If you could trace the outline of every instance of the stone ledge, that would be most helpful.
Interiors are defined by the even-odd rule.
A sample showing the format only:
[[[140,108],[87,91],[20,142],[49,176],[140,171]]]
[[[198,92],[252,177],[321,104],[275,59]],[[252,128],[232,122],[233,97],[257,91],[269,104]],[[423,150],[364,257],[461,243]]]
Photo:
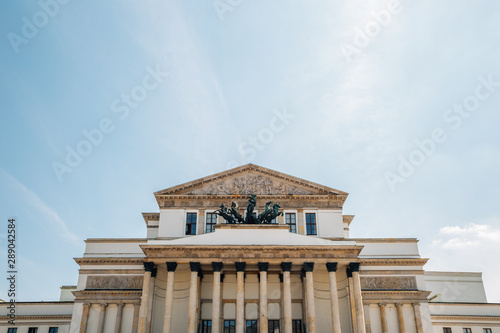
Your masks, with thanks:
[[[290,228],[289,225],[283,224],[229,224],[226,223],[222,224],[218,224],[213,227],[216,229],[286,229],[288,230]]]

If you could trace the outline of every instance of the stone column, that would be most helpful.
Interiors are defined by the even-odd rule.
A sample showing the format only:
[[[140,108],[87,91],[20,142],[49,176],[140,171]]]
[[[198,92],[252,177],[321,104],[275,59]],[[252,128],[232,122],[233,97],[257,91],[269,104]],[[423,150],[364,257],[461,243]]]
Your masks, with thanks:
[[[402,303],[398,303],[396,304],[397,310],[398,319],[399,327],[399,332],[401,333],[405,333],[405,328],[403,312],[403,305]]]
[[[337,268],[337,262],[330,262],[325,264],[329,273],[330,291],[330,296],[332,316],[332,325],[333,333],[341,333],[340,316],[339,304],[337,286],[336,272]]]
[[[190,284],[189,304],[188,315],[188,328],[187,333],[196,333],[197,329],[197,315],[198,293],[198,273],[200,269],[200,262],[190,262],[191,275]]]
[[[258,265],[260,277],[259,290],[259,327],[260,333],[268,333],[268,311],[267,288],[267,273],[269,266],[269,262],[259,262]]]
[[[123,303],[119,303],[118,305],[117,303],[117,312],[115,326],[115,333],[120,333],[121,329],[122,318],[122,314],[124,305]]]
[[[382,302],[378,304],[380,309],[381,318],[382,330],[383,333],[388,333],[388,327],[386,311],[386,304]]]
[[[155,265],[153,262],[143,262],[145,271],[144,275],[142,292],[139,319],[139,333],[146,333],[146,324],[148,313],[149,297],[150,293],[151,275]]]
[[[307,315],[307,324],[308,328],[307,333],[316,333],[316,323],[315,310],[314,293],[313,276],[314,262],[306,262],[302,265],[305,272],[306,288]]]
[[[133,322],[132,325],[132,333],[137,333],[138,331],[139,314],[140,310],[140,304],[135,304],[134,302]]]
[[[307,284],[305,280],[306,276],[304,268],[302,268],[301,271],[300,276],[302,287],[302,321],[304,326],[306,326],[307,320],[308,309],[307,294]]]
[[[104,329],[104,325],[105,319],[107,303],[103,303],[99,305],[101,306],[100,311],[98,324],[97,333],[102,333]]]
[[[353,330],[354,333],[358,332],[357,326],[356,311],[353,289],[354,291],[353,282],[353,278],[351,269],[347,266],[346,272],[348,280],[348,287],[349,301],[351,318],[351,322]]]
[[[292,333],[292,311],[291,292],[290,273],[292,266],[292,262],[281,262],[281,268],[283,272],[283,305],[282,303],[284,314],[284,333]]]
[[[166,287],[165,306],[164,320],[163,333],[171,333],[172,321],[173,297],[174,290],[175,272],[177,266],[177,262],[166,262],[167,272],[167,283]]]
[[[148,309],[148,313],[146,321],[146,333],[150,333],[151,331],[151,324],[153,308],[154,294],[155,285],[156,281],[157,270],[156,266],[151,273],[150,291],[149,298]]]
[[[245,328],[244,307],[245,307],[244,300],[244,271],[246,266],[246,262],[235,262],[235,266],[237,273],[237,287],[236,310],[236,333],[244,333]]]
[[[223,267],[223,262],[212,262],[213,272],[213,285],[212,308],[212,333],[221,333],[220,321],[221,313],[221,271]]]
[[[366,333],[370,333],[372,332],[371,325],[370,309],[370,305],[369,303],[365,303],[364,306],[365,306],[365,310],[368,310],[364,312],[368,314],[367,315],[365,318],[366,329]]]
[[[358,333],[366,333],[366,330],[364,316],[364,311],[361,290],[361,286],[359,274],[359,269],[360,263],[350,263],[349,266],[352,272],[353,277],[354,297],[356,308],[356,314]]]
[[[415,321],[417,333],[423,333],[423,326],[421,317],[420,304],[421,303],[414,303],[412,304],[414,311]]]
[[[90,308],[91,304],[89,303],[84,303],[83,305],[81,322],[80,329],[79,333],[86,333],[87,326],[89,313]]]

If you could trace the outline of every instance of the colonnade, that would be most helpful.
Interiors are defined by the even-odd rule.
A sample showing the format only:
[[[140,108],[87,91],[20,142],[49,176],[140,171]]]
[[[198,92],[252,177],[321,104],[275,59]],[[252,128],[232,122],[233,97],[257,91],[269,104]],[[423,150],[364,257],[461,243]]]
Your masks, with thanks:
[[[415,321],[415,325],[417,333],[423,333],[423,326],[421,318],[420,303],[416,302],[411,303],[407,303],[412,306],[414,314]],[[383,302],[378,303],[380,313],[382,329],[382,333],[388,333],[389,331],[387,317],[387,312],[386,307],[389,303]],[[399,333],[406,333],[404,316],[403,315],[403,306],[406,304],[399,302],[394,304],[395,308],[396,306],[398,321]]]
[[[117,303],[93,303],[98,304],[100,308],[99,313],[97,331],[98,333],[102,333],[104,329],[104,325],[107,313],[107,309],[109,305],[114,304],[117,306],[117,311],[115,319],[115,326],[114,333],[120,333],[121,331],[123,312],[123,308],[130,303],[121,302]],[[94,304],[88,302],[83,304],[82,315],[79,333],[86,333],[88,324],[88,320],[91,306]],[[133,317],[132,332],[135,333],[138,331],[138,321],[140,308],[140,304],[136,303],[131,303],[134,307],[134,312]]]
[[[304,276],[305,296],[304,300],[305,316],[308,333],[317,333],[316,322],[313,273],[315,262],[303,262],[302,269]],[[199,299],[199,290],[200,262],[190,262],[190,279],[187,333],[196,333],[198,329]],[[246,262],[234,262],[234,267],[236,271],[236,302],[235,333],[245,333],[245,304],[244,285]],[[280,262],[282,276],[283,308],[283,332],[292,333],[292,311],[291,280],[292,262]],[[268,302],[267,295],[269,262],[257,262],[259,274],[259,333],[268,333]],[[223,262],[212,262],[213,279],[212,306],[212,332],[217,333],[222,332],[221,321],[221,272],[224,266]],[[338,266],[336,262],[329,262],[325,264],[328,271],[330,284],[331,318],[334,333],[341,333],[339,304],[337,290],[337,279],[336,274]],[[166,262],[167,276],[163,333],[172,333],[172,306],[174,289],[175,273],[177,266],[177,262]],[[359,328],[362,328],[355,333],[365,333],[365,328],[359,274],[359,263],[350,263],[348,269],[352,273],[355,316]],[[151,275],[152,269],[149,263],[145,263],[145,269],[138,332],[143,333],[149,333],[149,329],[146,324],[150,301]]]
[[[132,303],[134,307],[132,333],[150,333],[150,326],[152,307],[152,285],[156,272],[155,264],[145,261],[141,303]],[[365,319],[359,273],[360,263],[350,263],[347,267],[347,272],[353,332],[358,333],[366,333]],[[303,307],[305,321],[308,333],[317,333],[313,273],[315,266],[315,262],[305,262],[301,265],[304,290]],[[187,333],[194,333],[198,331],[199,320],[200,292],[199,286],[201,273],[201,266],[199,262],[190,262],[188,321]],[[281,262],[282,304],[282,332],[291,333],[293,328],[291,285],[292,262]],[[245,333],[245,271],[247,267],[246,262],[235,262],[233,267],[236,271],[236,300],[235,333]],[[268,333],[268,278],[269,262],[258,262],[259,288],[259,333]],[[224,266],[223,262],[212,262],[213,279],[212,294],[212,332],[217,333],[222,332],[221,321],[221,272]],[[334,262],[326,262],[329,279],[332,333],[341,333],[339,301],[337,289],[337,272],[338,264]],[[172,333],[172,320],[175,274],[177,267],[177,262],[166,262],[167,275],[164,318],[162,333]],[[103,333],[108,303],[93,303],[100,305],[97,333]],[[91,303],[83,303],[80,333],[86,333]],[[117,309],[114,333],[120,333],[122,321],[123,308],[128,303],[122,302],[116,302]],[[417,333],[423,333],[420,309],[420,304],[416,302],[411,304],[413,308],[416,328]],[[399,329],[399,333],[405,333],[405,322],[403,314],[403,303],[399,302],[394,304],[397,310]],[[388,332],[387,316],[386,309],[387,303],[381,302],[379,306],[383,333]]]

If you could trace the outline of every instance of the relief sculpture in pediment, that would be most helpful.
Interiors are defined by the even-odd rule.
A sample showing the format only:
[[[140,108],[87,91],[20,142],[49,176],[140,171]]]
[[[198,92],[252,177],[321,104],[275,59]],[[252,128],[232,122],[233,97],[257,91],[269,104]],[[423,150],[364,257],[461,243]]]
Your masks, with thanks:
[[[231,195],[238,194],[243,195],[247,194],[268,195],[286,195],[295,194],[299,195],[314,194],[309,191],[304,190],[300,188],[280,182],[264,176],[249,175],[225,180],[196,189],[190,192],[190,194],[198,195],[211,194],[224,194]]]

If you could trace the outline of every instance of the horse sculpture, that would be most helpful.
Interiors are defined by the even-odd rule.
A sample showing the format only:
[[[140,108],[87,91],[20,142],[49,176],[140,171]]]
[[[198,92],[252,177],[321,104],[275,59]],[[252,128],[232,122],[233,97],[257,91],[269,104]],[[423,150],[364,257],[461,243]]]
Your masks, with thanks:
[[[267,202],[263,212],[257,216],[254,215],[254,209],[256,205],[256,195],[252,194],[249,199],[245,218],[241,215],[239,211],[239,207],[237,203],[233,201],[229,209],[225,204],[221,204],[219,209],[214,212],[218,215],[223,217],[228,224],[242,223],[249,224],[268,224],[270,223],[279,216],[284,214],[279,211],[280,205],[276,203],[271,207],[271,201]]]

